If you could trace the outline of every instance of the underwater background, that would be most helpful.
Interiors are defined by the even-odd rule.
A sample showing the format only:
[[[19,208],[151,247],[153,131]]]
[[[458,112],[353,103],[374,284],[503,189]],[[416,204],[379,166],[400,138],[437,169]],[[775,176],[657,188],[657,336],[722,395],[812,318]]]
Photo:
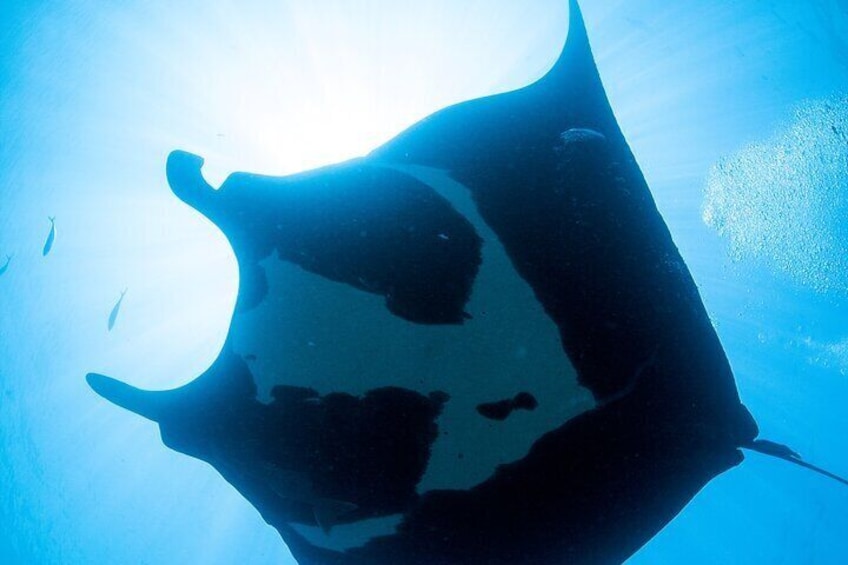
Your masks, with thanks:
[[[219,230],[171,194],[164,177],[165,157],[176,147],[206,156],[205,176],[214,186],[238,169],[282,175],[362,155],[421,118],[448,104],[522,86],[540,77],[555,60],[566,36],[565,0],[505,1],[291,0],[238,2],[114,2],[73,1],[0,2],[0,525],[0,563],[294,563],[276,532],[209,465],[164,448],[154,424],[109,404],[89,389],[83,376],[90,370],[119,376],[140,388],[171,388],[189,382],[212,363],[226,335],[238,284],[234,255]],[[735,372],[742,400],[756,417],[764,437],[788,444],[811,462],[842,475],[848,473],[848,141],[848,4],[844,0],[584,1],[582,6],[596,60],[613,109],[707,306]],[[628,563],[843,563],[848,550],[848,489],[797,467],[750,452],[742,465],[720,476]]]

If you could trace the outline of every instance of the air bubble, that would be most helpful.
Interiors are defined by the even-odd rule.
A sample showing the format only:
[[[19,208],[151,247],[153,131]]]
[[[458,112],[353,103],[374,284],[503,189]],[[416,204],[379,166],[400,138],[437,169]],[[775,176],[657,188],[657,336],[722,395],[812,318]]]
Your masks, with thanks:
[[[729,242],[729,255],[735,261],[758,259],[803,285],[818,291],[848,293],[848,145],[844,141],[842,132],[848,131],[848,95],[827,100],[811,101],[797,108],[791,121],[767,141],[749,145],[736,154],[718,162],[709,173],[704,193],[703,221]]]

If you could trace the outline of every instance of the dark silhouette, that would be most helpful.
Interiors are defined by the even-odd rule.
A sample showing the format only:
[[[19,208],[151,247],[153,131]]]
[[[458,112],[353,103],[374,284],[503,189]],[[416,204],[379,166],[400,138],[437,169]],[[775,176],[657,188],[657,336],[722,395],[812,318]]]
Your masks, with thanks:
[[[228,237],[238,257],[241,284],[231,337],[212,367],[192,383],[171,392],[145,392],[101,375],[88,375],[92,388],[111,401],[159,423],[165,445],[212,463],[280,533],[298,561],[304,564],[505,564],[616,563],[624,561],[672,519],[710,479],[742,462],[741,446],[753,445],[758,427],[738,397],[731,369],[694,284],[612,113],[594,63],[578,5],[571,0],[568,38],[558,62],[544,78],[520,90],[458,104],[433,114],[362,159],[282,179],[235,173],[216,192],[200,176],[201,158],[177,151],[168,158],[167,175],[175,194],[214,221]],[[556,328],[564,356],[597,403],[594,408],[553,424],[522,457],[503,464],[472,488],[417,490],[440,435],[441,420],[453,408],[472,425],[507,427],[525,418],[488,423],[472,409],[499,420],[516,406],[536,407],[531,390],[507,404],[472,402],[463,413],[453,390],[425,394],[400,387],[380,387],[357,395],[292,386],[274,387],[269,404],[257,401],[256,373],[268,355],[250,352],[250,366],[236,350],[245,321],[276,298],[264,262],[273,254],[319,277],[383,298],[391,315],[425,327],[471,324],[465,311],[481,262],[480,230],[432,187],[412,175],[416,166],[442,170],[467,189],[473,203]],[[341,524],[400,514],[398,529],[378,532],[365,544],[342,551],[306,539],[302,525],[336,532]],[[570,400],[540,396],[541,404],[527,418],[536,417],[542,407]],[[487,324],[485,313],[474,312],[474,324]],[[344,320],[343,305],[327,304]]]
[[[493,420],[502,421],[509,417],[513,411],[518,409],[532,411],[538,406],[538,402],[534,396],[527,392],[522,392],[517,394],[512,398],[498,401],[478,404],[476,408],[477,412],[484,417]]]
[[[108,332],[114,328],[122,303],[128,289],[124,289],[121,293],[119,298],[116,302],[112,309],[108,318],[107,325]]]
[[[51,227],[42,250],[42,255],[46,257],[51,251],[53,247],[55,240],[56,234],[55,221],[55,217],[52,216],[48,218],[51,224]]]

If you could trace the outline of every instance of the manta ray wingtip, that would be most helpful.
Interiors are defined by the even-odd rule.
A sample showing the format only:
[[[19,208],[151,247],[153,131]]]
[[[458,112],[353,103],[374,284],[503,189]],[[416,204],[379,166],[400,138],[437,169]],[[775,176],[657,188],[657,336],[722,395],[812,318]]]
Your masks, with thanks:
[[[563,90],[570,91],[575,88],[581,88],[585,89],[585,85],[599,85],[600,81],[591,48],[588,33],[578,0],[568,0],[568,22],[567,35],[563,46],[556,61],[549,71],[536,83],[552,89],[556,96],[561,97]]]
[[[141,390],[116,379],[97,373],[88,373],[85,380],[95,392],[107,400],[119,406],[153,421],[159,421],[163,411],[163,404],[160,396],[164,393]]]
[[[588,44],[588,35],[586,29],[585,23],[578,0],[569,0],[569,19],[568,36],[566,42],[566,46],[576,44],[574,43]]]

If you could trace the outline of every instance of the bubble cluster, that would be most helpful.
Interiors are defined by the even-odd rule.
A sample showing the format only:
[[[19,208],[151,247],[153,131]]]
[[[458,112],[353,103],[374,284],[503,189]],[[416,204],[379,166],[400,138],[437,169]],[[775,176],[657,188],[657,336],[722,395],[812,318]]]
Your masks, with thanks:
[[[848,292],[848,95],[823,100],[810,101],[797,108],[790,123],[766,141],[749,145],[736,154],[721,160],[711,169],[706,182],[703,211],[703,221],[729,241],[731,257],[736,261],[758,258],[774,269],[787,274],[799,283],[821,292]]]
[[[817,341],[811,337],[806,337],[797,342],[798,346],[803,348],[806,352],[807,361],[811,364],[830,370],[835,370],[844,376],[848,376],[848,338],[844,338],[838,341],[828,342]]]

